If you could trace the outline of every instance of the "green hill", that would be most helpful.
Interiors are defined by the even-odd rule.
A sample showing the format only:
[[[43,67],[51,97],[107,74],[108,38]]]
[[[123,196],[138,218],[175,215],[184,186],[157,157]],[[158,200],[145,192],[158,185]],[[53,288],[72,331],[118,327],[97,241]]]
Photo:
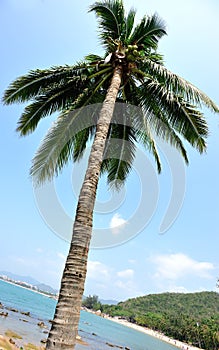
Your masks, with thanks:
[[[112,316],[119,316],[137,324],[160,331],[169,336],[182,341],[210,350],[217,350],[219,347],[219,294],[215,292],[201,292],[199,293],[173,293],[153,294],[127,300],[116,305],[103,305],[103,312],[110,314]]]

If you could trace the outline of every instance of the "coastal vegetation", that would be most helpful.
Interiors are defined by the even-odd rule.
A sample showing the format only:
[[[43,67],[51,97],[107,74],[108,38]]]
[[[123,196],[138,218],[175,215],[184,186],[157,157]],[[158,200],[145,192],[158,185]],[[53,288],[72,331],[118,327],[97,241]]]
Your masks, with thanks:
[[[88,309],[90,309],[96,311],[100,310],[101,311],[103,310],[103,306],[99,299],[97,295],[92,295],[94,296],[89,295],[89,296],[84,298],[82,302],[82,306]]]
[[[171,293],[153,294],[135,298],[120,302],[116,305],[101,305],[102,312],[114,317],[119,317],[133,323],[161,332],[170,337],[193,345],[208,350],[217,350],[219,346],[219,294],[215,292],[201,292],[199,293]]]
[[[187,164],[188,160],[185,146],[187,142],[202,154],[206,149],[206,140],[208,133],[208,126],[202,111],[203,106],[208,108],[213,112],[219,112],[218,108],[208,96],[189,82],[165,68],[163,57],[158,51],[158,43],[167,32],[163,21],[158,15],[144,16],[138,24],[135,23],[136,10],[132,9],[126,14],[122,0],[96,1],[89,9],[97,16],[103,50],[102,54],[89,54],[79,63],[43,69],[32,70],[27,74],[16,79],[5,92],[3,99],[5,104],[20,103],[28,103],[18,122],[17,131],[23,137],[35,131],[40,121],[55,112],[60,113],[42,142],[33,160],[31,173],[34,183],[38,185],[57,176],[68,162],[79,161],[83,154],[89,139],[93,141],[87,169],[79,196],[70,248],[63,274],[57,306],[46,346],[47,349],[74,349],[77,334],[80,311],[87,269],[87,262],[92,232],[94,207],[98,182],[101,175],[106,173],[108,184],[120,188],[131,171],[138,143],[153,156],[159,173],[161,169],[161,164],[156,144],[155,135],[177,149]],[[162,323],[161,315],[152,312],[149,318]],[[126,316],[136,322],[137,314]],[[137,319],[142,324],[148,323],[147,319]]]

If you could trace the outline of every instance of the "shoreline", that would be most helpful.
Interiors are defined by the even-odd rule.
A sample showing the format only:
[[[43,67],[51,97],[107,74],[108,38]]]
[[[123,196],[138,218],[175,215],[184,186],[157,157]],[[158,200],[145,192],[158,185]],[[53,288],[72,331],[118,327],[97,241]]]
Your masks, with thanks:
[[[0,349],[12,349],[10,350],[19,349],[16,346],[24,346],[25,350],[29,350],[27,346],[28,342],[34,345],[30,350],[34,349],[39,350],[44,349],[43,344],[40,345],[40,338],[43,339],[43,334],[41,333],[42,329],[34,328],[36,333],[36,329],[39,337],[38,341],[30,336],[31,332],[31,325],[25,324],[29,328],[27,337],[23,337],[22,333],[16,325],[7,320],[10,323],[6,325],[8,326],[2,328],[0,324]],[[135,324],[119,318],[117,317],[111,317],[107,315],[103,314],[97,315],[98,316],[102,317],[108,320],[121,325],[135,330],[157,339],[161,341],[165,342],[174,347],[185,350],[204,350],[177,340],[171,338],[157,331],[141,326]],[[10,344],[10,338],[6,335],[6,328],[12,332],[16,332],[18,335],[22,335],[22,340],[11,337],[15,342],[14,346],[11,342]],[[83,345],[88,346],[88,343],[83,339],[78,339],[77,343]],[[88,310],[83,311],[96,314],[94,311]],[[46,337],[45,332],[44,334],[44,340]],[[21,320],[16,320],[20,323]]]
[[[2,281],[9,284],[25,289],[38,294],[45,296],[49,298],[51,298],[55,300],[56,300],[58,299],[58,295],[56,298],[56,296],[51,294],[52,295],[47,294],[43,292],[39,291],[26,287],[14,282],[10,281],[0,278],[0,281]]]
[[[150,336],[154,337],[169,344],[181,349],[188,350],[203,350],[205,349],[198,348],[192,345],[190,345],[184,342],[182,342],[178,340],[173,339],[157,331],[138,325],[135,324],[127,321],[123,319],[115,318],[117,317],[112,317],[104,315],[104,318],[122,325],[133,329],[146,334]]]
[[[105,314],[98,313],[98,314],[94,311],[86,309],[87,308],[82,307],[82,310],[95,314],[97,316],[99,316],[122,325],[126,327],[128,327],[140,332],[144,333],[149,336],[151,336],[161,341],[163,341],[177,348],[187,350],[204,350],[185,343],[175,339],[173,339],[157,331],[132,323],[120,318],[116,317],[111,317]],[[51,298],[49,295],[31,289],[24,286],[19,285],[10,281],[2,280],[3,282],[20,287],[45,296]],[[8,342],[7,338],[4,333],[2,334],[2,330],[0,327],[0,335],[2,335],[6,342],[7,340]],[[41,349],[38,344],[39,349]],[[1,343],[0,346],[1,348]]]

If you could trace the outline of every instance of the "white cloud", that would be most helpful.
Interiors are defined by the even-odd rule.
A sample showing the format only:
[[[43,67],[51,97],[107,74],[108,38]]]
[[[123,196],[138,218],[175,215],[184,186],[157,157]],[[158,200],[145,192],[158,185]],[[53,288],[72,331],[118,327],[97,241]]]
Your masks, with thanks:
[[[110,228],[111,228],[113,233],[116,234],[118,234],[124,227],[127,223],[127,221],[121,217],[121,215],[117,213],[115,213],[112,218],[110,222]]]
[[[104,264],[99,261],[88,261],[88,267],[86,283],[85,290],[85,295],[92,294],[97,294],[101,298],[107,299],[124,300],[130,297],[135,297],[143,293],[139,289],[138,284],[134,279],[134,270],[130,269],[126,269],[119,271],[117,271],[112,267]]]
[[[98,261],[88,261],[87,274],[87,278],[88,278],[99,281],[105,280],[109,279],[110,270],[109,267]]]
[[[123,281],[119,280],[115,282],[115,286],[120,289],[122,289],[130,291],[132,287],[132,282],[130,281]]]
[[[199,292],[206,291],[206,287],[200,287],[195,289],[193,288],[187,288],[183,286],[179,286],[170,284],[168,288],[168,292],[179,293],[194,293]]]
[[[134,270],[132,269],[128,269],[121,271],[117,272],[117,276],[121,278],[129,279],[133,277],[134,275]]]
[[[170,285],[169,289],[168,287],[168,292],[177,293],[189,293],[189,290],[186,288],[182,286],[178,286]]]
[[[154,277],[158,279],[163,279],[174,280],[191,275],[198,277],[205,278],[211,278],[210,272],[214,269],[214,264],[207,262],[200,262],[193,259],[182,253],[177,253],[175,254],[171,254],[157,255],[151,258],[150,257],[150,261],[156,265],[156,271]]]
[[[128,280],[118,280],[113,283],[114,289],[116,289],[117,296],[116,299],[125,300],[128,298],[132,298],[146,294],[140,290],[138,285],[135,280],[130,279]]]

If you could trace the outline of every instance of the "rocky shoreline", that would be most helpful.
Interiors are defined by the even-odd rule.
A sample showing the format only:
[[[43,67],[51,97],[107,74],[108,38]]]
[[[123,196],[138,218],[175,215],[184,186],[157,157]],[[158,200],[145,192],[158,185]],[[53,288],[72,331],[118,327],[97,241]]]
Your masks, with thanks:
[[[40,350],[45,349],[44,347],[48,334],[51,322],[51,320],[47,321],[33,318],[29,311],[23,311],[12,307],[4,306],[0,301],[0,350],[12,350],[16,349],[33,350]],[[111,321],[147,334],[178,348],[186,350],[200,350],[200,349],[170,338],[161,333],[129,322],[123,319],[116,317],[113,318],[107,315],[96,312],[83,308],[84,311],[93,313],[100,317],[103,317]],[[107,341],[105,345],[110,348],[129,350],[133,350],[126,346],[120,346]],[[79,337],[78,337],[77,343],[81,345],[87,347],[89,344]],[[22,332],[24,326],[24,322],[26,331]],[[35,333],[35,338],[31,337]],[[93,337],[96,334],[92,333]],[[19,327],[19,324],[23,326]]]
[[[24,311],[11,307],[5,306],[0,301],[0,350],[13,350],[17,349],[30,350],[41,350],[45,349],[45,345],[46,341],[49,331],[50,325],[52,321],[50,320],[47,321],[34,318],[29,311]],[[83,338],[78,335],[77,340],[77,344],[81,346],[80,349],[89,347],[89,345]],[[127,350],[132,350],[128,347],[125,347],[110,343],[111,342],[106,342],[105,345],[110,348],[120,349]],[[23,326],[24,328],[24,322],[26,331],[22,332]],[[95,333],[91,333],[92,337],[96,335]],[[35,338],[31,337],[35,333]],[[19,328],[19,324],[23,325]],[[83,330],[80,330],[82,333],[83,335]],[[36,337],[38,340],[36,341]]]

